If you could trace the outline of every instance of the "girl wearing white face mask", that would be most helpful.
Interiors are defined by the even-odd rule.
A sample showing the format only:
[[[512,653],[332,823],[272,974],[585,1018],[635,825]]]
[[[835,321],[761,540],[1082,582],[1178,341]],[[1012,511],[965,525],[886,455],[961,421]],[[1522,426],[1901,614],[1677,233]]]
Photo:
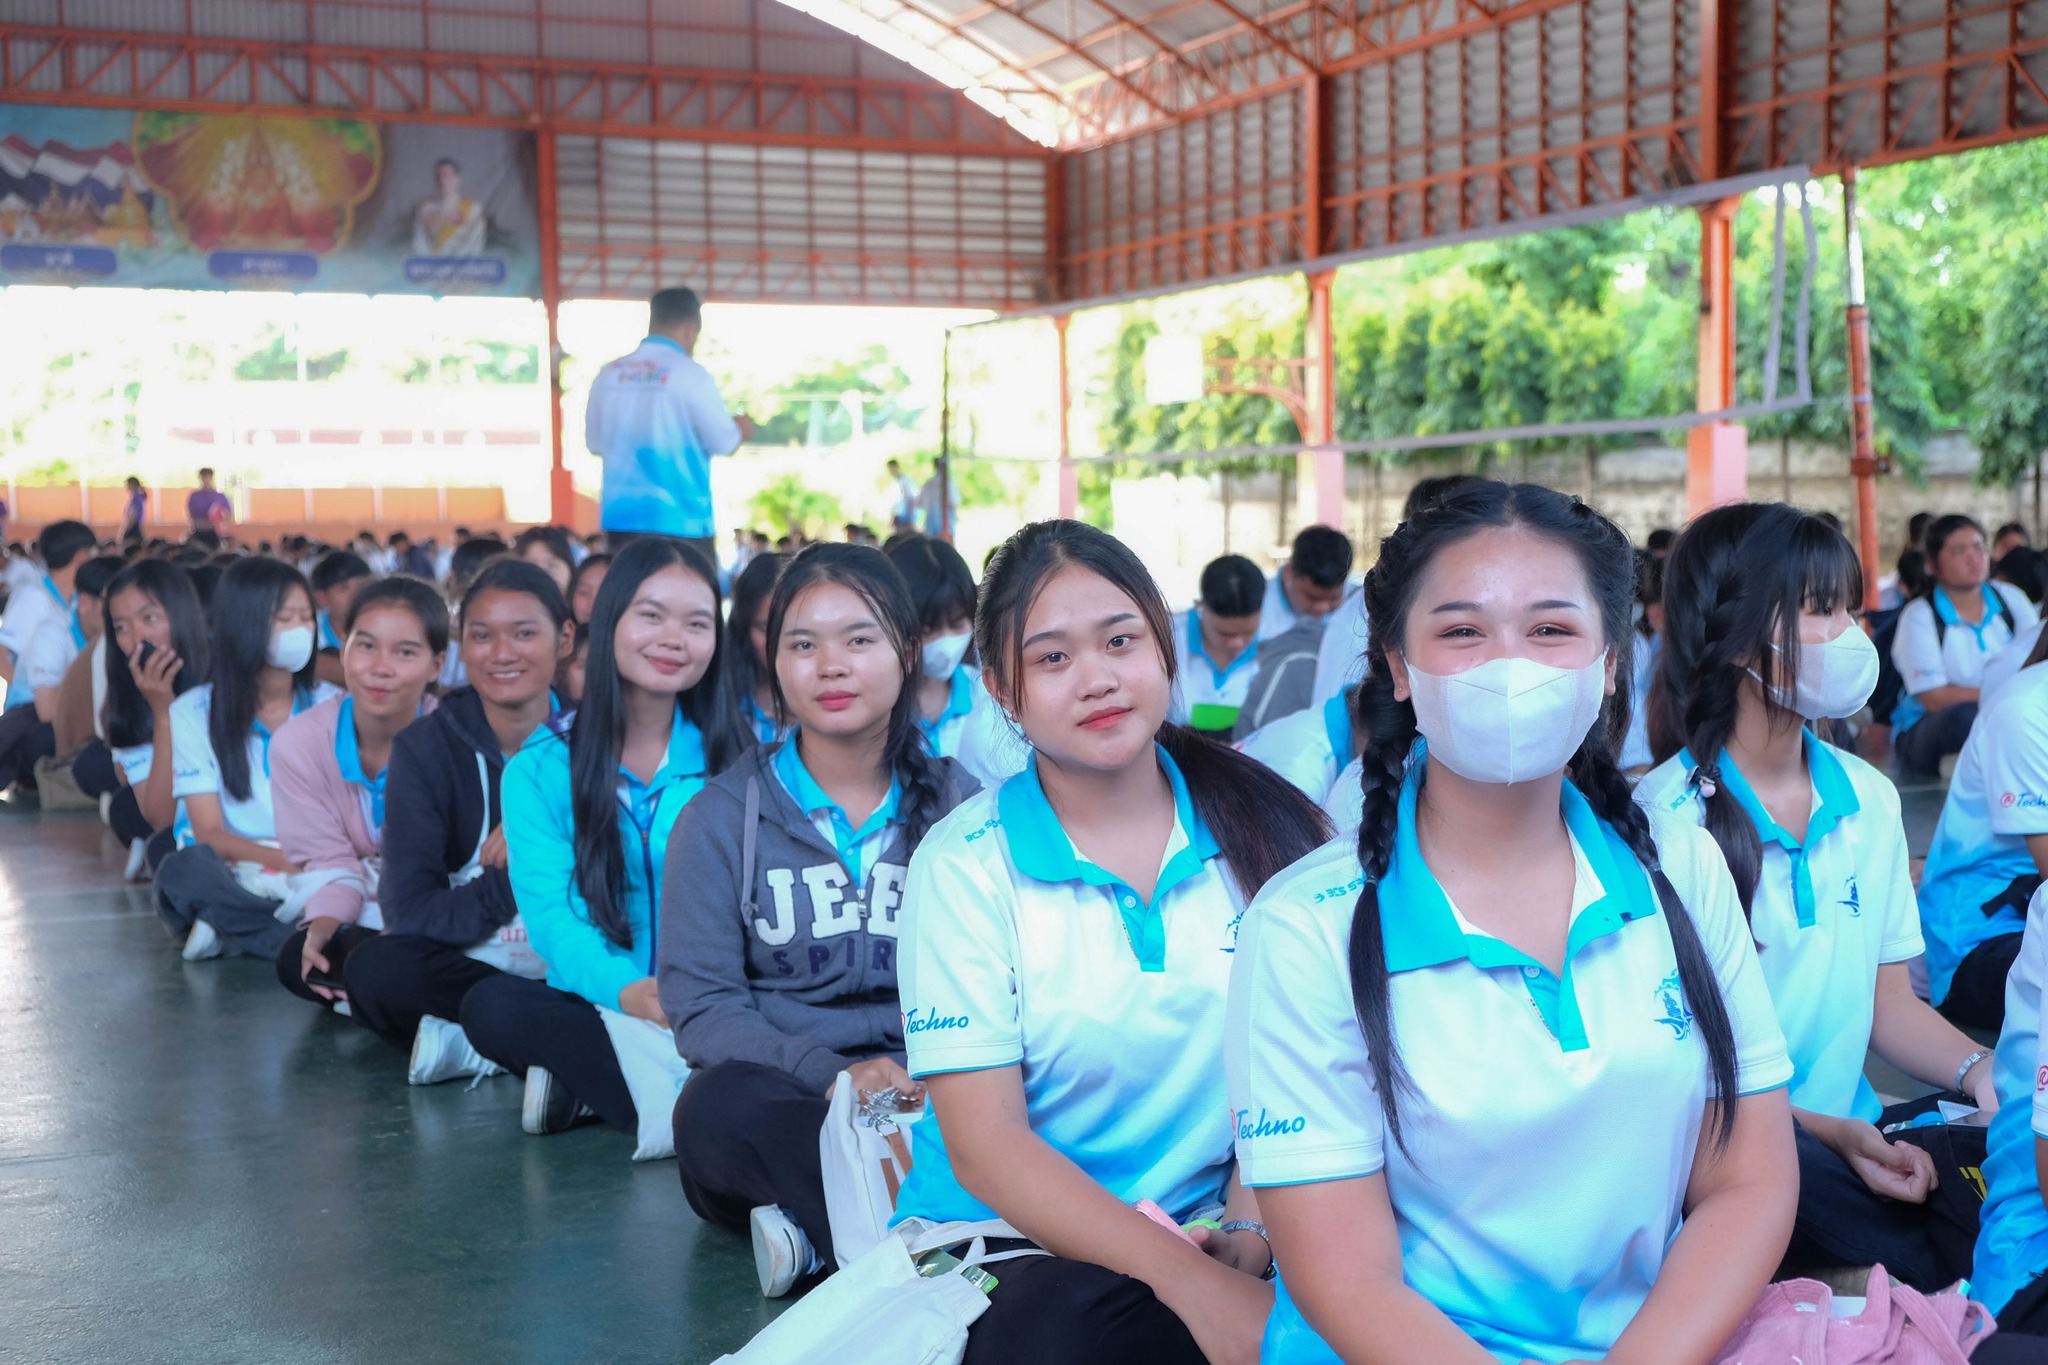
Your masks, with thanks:
[[[1374,649],[1357,705],[1365,733],[1363,824],[1274,879],[1244,916],[1231,984],[1225,1055],[1240,1172],[1264,1211],[1282,1282],[1260,1357],[1270,1365],[1604,1361],[1700,1365],[1716,1357],[1778,1265],[1791,1229],[1797,1173],[1784,1085],[1792,1072],[1726,868],[1710,838],[1692,826],[1654,822],[1632,799],[1613,757],[1629,711],[1624,665],[1635,569],[1625,536],[1591,509],[1549,489],[1475,480],[1431,502],[1388,537],[1364,587]]]
[[[213,597],[210,681],[179,696],[169,708],[179,849],[166,858],[157,872],[155,905],[190,961],[234,951],[273,957],[291,929],[274,914],[286,895],[285,877],[298,869],[279,847],[271,797],[270,743],[280,726],[337,691],[315,677],[315,610],[309,583],[295,568],[267,557],[240,559],[223,574]]]
[[[1644,805],[1701,823],[1722,848],[1748,919],[1795,1071],[1791,1085],[1801,1178],[1792,1260],[1804,1264],[1884,1264],[1893,1277],[1923,1290],[1936,1290],[1970,1273],[1967,1246],[1948,1256],[1929,1234],[1928,1196],[1939,1175],[1926,1150],[1885,1140],[1879,1126],[1928,1110],[1929,1100],[1886,1114],[1862,1071],[1869,1050],[1913,1076],[1993,1111],[1992,1057],[1913,994],[1906,964],[1924,949],[1897,794],[1890,781],[1859,759],[1822,741],[1807,726],[1860,711],[1878,679],[1877,652],[1851,611],[1863,596],[1855,552],[1838,530],[1783,504],[1737,504],[1704,513],[1680,536],[1666,568],[1666,641],[1651,699],[1651,742],[1663,760],[1637,792]]]
[[[904,578],[918,613],[921,633],[917,705],[918,718],[935,756],[959,760],[982,785],[995,785],[1022,768],[1030,753],[1013,728],[1008,726],[982,682],[980,668],[965,661],[971,649],[977,591],[973,573],[951,544],[919,535],[894,537],[884,552]]]

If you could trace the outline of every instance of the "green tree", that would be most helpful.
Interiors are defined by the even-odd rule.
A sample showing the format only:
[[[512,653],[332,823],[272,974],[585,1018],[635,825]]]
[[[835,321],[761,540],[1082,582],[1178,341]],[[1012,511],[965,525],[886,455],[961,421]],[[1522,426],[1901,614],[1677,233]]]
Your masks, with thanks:
[[[835,495],[810,487],[799,474],[785,473],[764,486],[749,501],[749,510],[755,523],[785,530],[801,530],[807,535],[832,531],[846,521],[842,505]]]
[[[891,360],[885,347],[874,343],[854,359],[834,362],[818,370],[795,375],[777,384],[779,394],[788,395],[765,407],[765,414],[757,417],[756,443],[775,445],[825,445],[842,443],[852,438],[855,405],[844,400],[856,394],[863,435],[891,428],[913,429],[924,410],[907,406],[903,398],[912,384],[909,375]]]
[[[1373,438],[1388,439],[1413,433],[1427,398],[1431,331],[1434,321],[1434,306],[1428,298],[1411,298],[1387,328],[1380,362],[1376,368],[1369,410]]]
[[[1417,434],[1440,435],[1475,430],[1485,425],[1485,393],[1487,385],[1486,343],[1491,330],[1491,309],[1484,293],[1468,288],[1454,292],[1436,312],[1429,329],[1425,379],[1425,400],[1414,427]]]
[[[1985,378],[1975,392],[1976,412],[1969,431],[1982,457],[1976,479],[1983,485],[2009,484],[2033,468],[2048,444],[2048,233],[2035,232],[2000,275],[1984,324],[1977,368]]]
[[[1481,348],[1483,395],[1479,415],[1483,426],[1505,428],[1544,422],[1551,405],[1550,387],[1555,368],[1555,349],[1552,326],[1526,295],[1517,295],[1495,312]]]

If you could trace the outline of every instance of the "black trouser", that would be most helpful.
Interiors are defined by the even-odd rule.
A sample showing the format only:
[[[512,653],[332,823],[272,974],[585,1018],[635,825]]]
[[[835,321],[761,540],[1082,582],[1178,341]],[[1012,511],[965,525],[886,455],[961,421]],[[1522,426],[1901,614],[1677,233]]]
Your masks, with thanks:
[[[1960,752],[1978,712],[1979,704],[1973,701],[1959,704],[1924,715],[1905,731],[1894,736],[1893,744],[1903,775],[1910,778],[1938,778],[1942,757]]]
[[[138,839],[148,841],[156,832],[140,810],[138,800],[132,788],[124,786],[114,794],[109,809],[108,819],[111,828],[124,844],[131,844]]]
[[[542,1066],[579,1101],[616,1129],[637,1136],[638,1116],[617,1057],[596,1007],[581,997],[537,981],[502,972],[473,986],[462,999],[459,1022],[479,1054],[523,1078],[530,1066]]]
[[[53,725],[39,719],[32,703],[24,701],[0,713],[0,791],[24,779],[32,779],[36,761],[55,754],[55,738]]]
[[[280,983],[294,995],[323,1007],[332,1003],[315,992],[304,980],[302,968],[307,929],[302,927],[292,932],[278,949],[275,964]],[[345,965],[356,949],[379,937],[378,932],[353,924],[342,924],[332,935],[323,953],[329,964],[328,978],[342,982]]]
[[[990,1268],[997,1279],[987,1311],[970,1327],[963,1365],[1208,1365],[1184,1323],[1141,1281],[1091,1263],[1044,1256],[1029,1256],[1001,1262]],[[997,1241],[989,1244],[990,1252],[1013,1250],[1024,1243]]]
[[[2019,1365],[2022,1361],[2035,1365],[2048,1360],[2048,1275],[2035,1279],[2020,1289],[1997,1315],[1999,1331],[1971,1355],[1972,1365]]]
[[[795,1219],[828,1270],[835,1266],[822,1178],[819,1136],[829,1108],[828,1097],[813,1092],[788,1071],[754,1062],[725,1062],[692,1073],[676,1100],[673,1123],[679,1176],[689,1205],[703,1219],[734,1229],[746,1229],[751,1208],[766,1204],[779,1205]]]
[[[72,760],[73,777],[83,794],[96,799],[123,789],[116,764],[105,742],[96,738],[84,746]]]
[[[2002,1029],[2007,979],[2019,952],[2023,936],[2022,932],[2011,932],[1986,940],[1969,951],[1958,965],[1939,1010],[1952,1021],[1960,1025],[1996,1033]]]
[[[1847,1162],[1801,1126],[1795,1130],[1800,1182],[1795,1228],[1786,1259],[1799,1266],[1883,1265],[1892,1278],[1927,1293],[1945,1288],[1971,1273],[1967,1256],[1959,1266],[1943,1255],[1929,1231],[1930,1205],[1894,1201],[1873,1192]]]
[[[146,858],[149,870],[153,876],[161,867],[163,863],[176,848],[175,830],[171,826],[155,831],[147,837]]]
[[[281,902],[252,894],[237,881],[230,866],[209,846],[197,843],[167,855],[157,870],[154,896],[157,913],[178,941],[183,942],[195,920],[203,920],[215,930],[226,949],[272,959],[292,930],[274,916]]]
[[[385,932],[357,945],[349,954],[343,972],[354,1020],[400,1049],[410,1050],[421,1019],[429,1015],[454,1023],[460,1019],[463,1000],[474,986],[505,972],[469,956],[460,948],[420,936]]]

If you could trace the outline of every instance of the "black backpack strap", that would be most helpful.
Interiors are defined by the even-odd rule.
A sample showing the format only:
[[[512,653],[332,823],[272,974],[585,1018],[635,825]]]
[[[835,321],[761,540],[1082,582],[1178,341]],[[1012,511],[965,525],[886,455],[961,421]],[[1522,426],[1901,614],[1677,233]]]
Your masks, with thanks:
[[[2030,901],[2044,879],[2040,875],[2031,873],[2017,876],[1995,896],[1982,904],[1981,911],[1988,917],[1994,916],[2002,909],[2010,908],[2024,917],[2028,911]]]
[[[758,777],[750,776],[746,785],[744,819],[742,835],[741,907],[744,919],[750,923],[758,915],[758,906],[753,894],[757,847],[757,830],[759,819],[760,793]]]

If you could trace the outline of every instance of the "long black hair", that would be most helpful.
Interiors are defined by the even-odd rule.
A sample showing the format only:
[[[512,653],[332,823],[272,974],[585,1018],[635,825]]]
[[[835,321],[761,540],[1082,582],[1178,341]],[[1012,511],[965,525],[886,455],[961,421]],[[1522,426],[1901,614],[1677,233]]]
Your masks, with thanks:
[[[180,695],[208,677],[210,652],[206,614],[188,573],[164,560],[139,559],[114,576],[103,598],[104,632],[109,644],[105,658],[108,685],[103,718],[108,745],[121,749],[153,742],[154,716],[150,705],[138,690],[126,653],[113,646],[112,599],[131,589],[141,592],[162,608],[170,627],[170,649],[179,656],[180,668],[172,683],[174,694]]]
[[[1012,535],[989,559],[975,625],[975,645],[996,691],[1020,699],[1025,618],[1048,581],[1063,568],[1074,566],[1095,574],[1130,597],[1148,626],[1170,684],[1178,667],[1169,610],[1156,584],[1135,553],[1108,533],[1075,520],[1048,520],[1027,525]],[[1250,900],[1273,875],[1328,840],[1332,831],[1326,815],[1298,789],[1264,765],[1196,731],[1168,721],[1156,736],[1182,773],[1198,814],[1216,839],[1244,896]]]
[[[310,616],[314,603],[309,582],[295,567],[273,558],[249,557],[236,560],[221,576],[211,606],[212,626],[209,735],[226,795],[237,801],[248,801],[252,790],[247,744],[259,708],[259,672],[265,668],[274,619],[294,589],[304,595]],[[310,694],[316,683],[316,649],[293,680],[296,693]]]
[[[735,705],[743,708],[757,697],[759,685],[772,674],[771,661],[758,657],[751,636],[751,623],[764,602],[770,601],[778,576],[789,557],[775,552],[756,554],[734,579],[729,603],[727,644],[721,651],[719,664],[726,677],[726,688]]]
[[[1762,849],[1754,823],[1719,777],[1720,756],[1735,728],[1742,682],[1753,670],[1774,721],[1795,727],[1803,718],[1775,702],[1796,687],[1802,609],[1826,615],[1862,602],[1862,575],[1857,556],[1842,533],[1813,516],[1779,503],[1739,503],[1712,509],[1689,523],[1671,550],[1665,576],[1665,640],[1648,701],[1648,731],[1653,755],[1659,763],[1684,748],[1696,763],[1694,782],[1704,798],[1705,824],[1724,854],[1747,916],[1760,878]]]
[[[708,775],[721,771],[744,750],[747,741],[721,681],[717,655],[724,648],[717,574],[701,552],[677,539],[644,535],[616,556],[593,604],[585,690],[569,730],[570,793],[576,885],[588,907],[591,922],[611,943],[631,947],[631,928],[621,903],[626,885],[625,853],[619,838],[617,784],[626,728],[626,711],[615,656],[615,635],[641,585],[654,574],[675,566],[703,580],[713,596],[713,656],[699,681],[678,695],[678,709],[701,733]]]
[[[1382,543],[1380,557],[1365,577],[1364,594],[1373,645],[1354,706],[1367,740],[1363,753],[1363,810],[1357,845],[1365,881],[1353,911],[1349,958],[1354,1006],[1368,1050],[1386,1127],[1405,1153],[1399,1115],[1401,1096],[1413,1093],[1394,1031],[1379,891],[1397,840],[1400,798],[1417,729],[1413,704],[1396,697],[1388,651],[1400,651],[1419,582],[1438,553],[1487,528],[1521,527],[1577,553],[1600,611],[1607,647],[1615,651],[1627,644],[1636,574],[1631,546],[1619,528],[1584,503],[1544,487],[1476,479],[1448,490],[1403,522]],[[1732,1028],[1714,971],[1689,913],[1663,871],[1646,813],[1636,804],[1614,757],[1628,724],[1629,688],[1621,685],[1603,704],[1604,723],[1596,723],[1565,770],[1597,815],[1621,836],[1649,874],[1667,921],[1683,990],[1705,1044],[1714,1091],[1723,1101],[1717,1144],[1733,1132],[1736,1079]]]
[[[961,554],[949,543],[919,534],[892,537],[884,553],[903,577],[917,612],[922,635],[929,638],[952,619],[974,619],[978,594],[972,572]]]
[[[813,543],[794,555],[778,577],[771,597],[768,630],[770,665],[768,673],[778,715],[786,718],[790,713],[774,663],[787,611],[801,593],[819,584],[836,584],[851,590],[869,606],[896,652],[902,671],[902,685],[891,711],[884,753],[885,763],[902,786],[906,849],[914,849],[940,813],[944,797],[944,769],[932,752],[920,722],[917,693],[919,622],[907,585],[886,556],[874,547],[837,543]]]

